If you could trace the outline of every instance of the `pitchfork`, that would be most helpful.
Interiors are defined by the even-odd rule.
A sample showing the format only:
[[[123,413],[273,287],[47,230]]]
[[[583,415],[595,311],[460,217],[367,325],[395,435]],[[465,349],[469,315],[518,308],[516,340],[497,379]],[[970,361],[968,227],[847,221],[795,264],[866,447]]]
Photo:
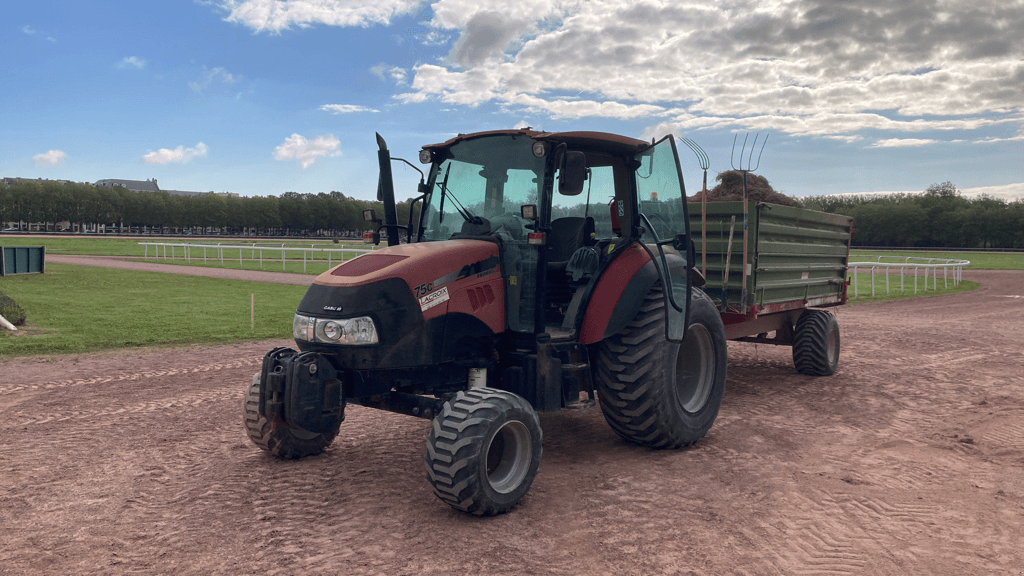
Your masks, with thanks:
[[[748,262],[748,205],[747,174],[752,171],[757,170],[768,138],[768,134],[764,139],[757,163],[751,168],[752,154],[760,134],[755,134],[755,139],[751,146],[747,161],[747,169],[743,168],[743,157],[749,133],[745,137],[739,157],[739,169],[732,160],[738,135],[734,135],[734,140],[730,158],[730,164],[734,170],[738,170],[742,173],[743,181],[743,255],[742,284],[740,305],[744,314],[746,313]]]
[[[706,237],[706,215],[707,193],[707,174],[710,164],[708,156],[703,149],[692,140],[688,138],[681,138],[682,142],[695,153],[698,158],[699,165],[703,170],[702,203],[702,217],[701,221],[702,227],[702,259],[701,274],[706,277],[706,248],[707,244]]]

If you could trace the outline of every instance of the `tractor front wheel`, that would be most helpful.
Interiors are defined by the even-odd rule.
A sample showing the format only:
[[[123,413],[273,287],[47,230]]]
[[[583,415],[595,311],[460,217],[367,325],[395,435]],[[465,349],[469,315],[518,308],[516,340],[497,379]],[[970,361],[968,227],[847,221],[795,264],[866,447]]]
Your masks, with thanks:
[[[428,480],[439,498],[454,508],[473,514],[490,516],[507,512],[517,505],[529,490],[538,471],[542,450],[542,433],[536,412],[526,400],[510,392],[487,388],[475,388],[465,391],[459,391],[455,397],[445,403],[442,412],[433,419],[432,429],[427,438],[427,450],[424,456]]]
[[[243,424],[250,440],[260,448],[279,458],[296,459],[319,454],[331,444],[339,432],[337,428],[328,433],[316,433],[296,428],[286,427],[283,423],[271,421],[258,413],[260,381],[260,374],[256,373],[243,401]]]
[[[677,448],[693,444],[707,433],[716,418],[724,395],[727,365],[727,346],[722,320],[712,301],[702,291],[694,289],[690,304],[690,322],[683,342],[669,342],[665,335],[665,309],[661,286],[656,284],[646,297],[636,317],[618,334],[599,344],[595,373],[600,406],[607,422],[618,435],[627,440],[654,448]]]

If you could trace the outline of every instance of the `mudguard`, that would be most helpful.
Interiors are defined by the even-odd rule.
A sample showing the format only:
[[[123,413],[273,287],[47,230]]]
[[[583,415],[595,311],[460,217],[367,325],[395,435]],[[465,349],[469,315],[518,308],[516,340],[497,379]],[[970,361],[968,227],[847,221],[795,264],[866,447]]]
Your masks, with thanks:
[[[658,269],[646,251],[639,244],[633,244],[627,248],[609,264],[600,277],[589,300],[580,331],[580,344],[594,344],[619,332],[635,317],[641,306],[647,293],[659,278]],[[673,254],[665,254],[671,273],[676,276],[685,269],[685,262],[680,256]]]

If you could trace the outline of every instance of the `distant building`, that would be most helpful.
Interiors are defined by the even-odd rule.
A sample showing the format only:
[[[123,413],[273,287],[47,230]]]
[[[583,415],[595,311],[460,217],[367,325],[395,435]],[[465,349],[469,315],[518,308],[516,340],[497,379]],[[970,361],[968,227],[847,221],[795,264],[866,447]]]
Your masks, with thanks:
[[[54,182],[65,184],[74,184],[74,181],[57,179],[53,180],[40,178],[33,179],[29,178],[13,177],[5,177],[0,180],[5,185],[9,186],[19,182],[33,182],[37,183]]]
[[[154,178],[143,181],[133,180],[109,179],[100,180],[93,184],[96,187],[114,187],[121,186],[130,191],[143,192],[152,192],[161,191],[172,195],[185,196],[193,196],[211,193],[227,197],[239,197],[238,193],[222,192],[224,193],[172,190],[163,190],[158,187],[157,180]]]
[[[133,180],[111,179],[103,179],[94,183],[93,186],[98,187],[116,187],[120,186],[130,191],[136,191],[153,192],[160,191],[156,179],[151,179],[143,181]]]

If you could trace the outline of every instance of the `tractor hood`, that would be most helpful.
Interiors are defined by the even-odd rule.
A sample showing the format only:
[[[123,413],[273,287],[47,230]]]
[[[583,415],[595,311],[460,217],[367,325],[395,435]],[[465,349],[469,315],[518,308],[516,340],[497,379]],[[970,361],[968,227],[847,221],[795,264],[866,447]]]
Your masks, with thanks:
[[[448,240],[450,241],[406,244],[373,251],[348,261],[320,275],[315,280],[313,284],[336,287],[355,287],[391,278],[401,278],[418,298],[465,278],[499,272],[499,253],[497,244],[478,240]]]
[[[333,344],[297,340],[300,350],[330,353],[339,369],[379,369],[434,365],[470,354],[481,355],[479,342],[490,343],[488,337],[504,329],[503,299],[498,246],[491,242],[462,239],[401,245],[376,250],[348,261],[318,276],[308,290],[297,310],[297,314],[322,319],[369,317],[374,323],[380,342],[366,346]]]
[[[318,276],[311,287],[311,292],[328,290],[345,301],[345,309],[333,309],[330,303],[323,303],[325,313],[346,316],[357,311],[350,308],[353,303],[358,310],[362,306],[352,301],[353,295],[365,292],[364,288],[387,281],[392,286],[404,284],[418,304],[423,318],[427,320],[445,314],[448,310],[447,301],[468,287],[483,282],[498,280],[496,289],[501,290],[499,248],[495,243],[478,240],[458,239],[445,241],[406,244],[373,251],[346,262]],[[501,331],[503,320],[493,319],[490,323],[495,331]]]

